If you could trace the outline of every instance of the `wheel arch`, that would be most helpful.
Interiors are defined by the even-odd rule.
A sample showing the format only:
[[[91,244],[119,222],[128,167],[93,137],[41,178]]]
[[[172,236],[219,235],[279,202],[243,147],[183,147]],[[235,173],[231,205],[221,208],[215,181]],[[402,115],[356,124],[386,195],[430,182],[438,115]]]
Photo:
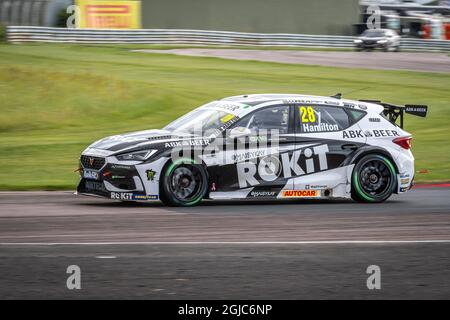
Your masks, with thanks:
[[[364,147],[358,150],[353,154],[345,160],[344,164],[347,165],[354,165],[362,158],[367,155],[380,155],[384,156],[390,161],[393,166],[395,170],[395,175],[399,175],[399,170],[397,165],[394,159],[390,153],[386,149],[379,147],[371,146],[367,146],[369,147]],[[394,193],[398,194],[398,181],[399,180],[395,179],[395,185],[393,194]],[[352,171],[350,174],[351,177],[353,175],[353,171],[354,169],[352,169]]]
[[[390,153],[386,149],[379,147],[369,146],[367,147],[363,147],[359,149],[345,160],[343,165],[350,165],[355,164],[363,157],[370,154],[380,154],[386,157],[392,164],[394,166],[395,172],[396,174],[400,173],[397,165],[394,159]]]
[[[175,161],[175,162],[169,157],[165,163],[164,164],[161,170],[159,182],[159,191],[160,197],[164,197],[163,186],[165,180],[164,178],[170,166],[176,166],[180,164],[185,163],[197,164],[202,166],[205,172],[207,179],[208,183],[209,181],[209,173],[207,165],[205,164],[203,160],[197,157],[197,160],[193,159],[195,157],[183,157]],[[210,190],[209,186],[208,185],[207,191],[204,198],[208,198]]]

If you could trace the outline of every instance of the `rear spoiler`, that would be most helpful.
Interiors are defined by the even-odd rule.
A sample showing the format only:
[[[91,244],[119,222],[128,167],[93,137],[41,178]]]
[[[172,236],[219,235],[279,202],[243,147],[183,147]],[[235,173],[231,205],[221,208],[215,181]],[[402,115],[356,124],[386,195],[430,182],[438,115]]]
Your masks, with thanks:
[[[404,113],[405,113],[421,117],[426,117],[428,106],[426,105],[413,105],[407,104],[403,106],[395,105],[387,103],[384,103],[378,100],[360,100],[358,101],[378,104],[383,106],[384,108],[383,114],[388,117],[389,121],[394,124],[396,124],[397,119],[400,118],[400,123],[399,125],[402,129],[404,125]]]

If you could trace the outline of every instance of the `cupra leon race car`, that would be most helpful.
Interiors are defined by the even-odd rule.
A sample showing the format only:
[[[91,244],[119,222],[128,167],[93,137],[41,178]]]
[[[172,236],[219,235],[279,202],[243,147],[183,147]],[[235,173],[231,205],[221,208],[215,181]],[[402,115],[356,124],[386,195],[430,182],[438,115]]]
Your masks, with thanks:
[[[183,206],[195,205],[203,199],[276,199],[299,198],[313,199],[352,198],[357,201],[368,202],[381,202],[389,198],[392,193],[404,193],[412,187],[414,175],[414,158],[411,152],[411,135],[402,129],[404,113],[425,117],[428,106],[418,105],[397,106],[372,100],[357,101],[342,99],[340,94],[330,97],[278,94],[257,94],[231,97],[209,103],[194,110],[171,123],[161,130],[149,130],[112,136],[97,141],[84,150],[81,156],[79,169],[81,177],[76,194],[97,196],[124,201],[161,201],[168,205]]]
[[[384,29],[367,29],[361,36],[354,40],[355,49],[356,51],[367,50],[373,50],[378,48],[384,51],[399,51],[401,38],[394,30]]]

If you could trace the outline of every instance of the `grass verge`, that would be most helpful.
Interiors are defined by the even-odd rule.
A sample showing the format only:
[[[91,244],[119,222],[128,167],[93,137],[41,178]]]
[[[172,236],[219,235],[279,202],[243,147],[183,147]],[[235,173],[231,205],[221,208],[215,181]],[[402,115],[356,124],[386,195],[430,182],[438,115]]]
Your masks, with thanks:
[[[203,103],[226,96],[248,93],[276,92],[330,95],[342,91],[347,98],[364,99],[374,98],[395,103],[429,104],[429,117],[425,119],[407,116],[406,129],[414,135],[413,150],[416,157],[416,170],[426,169],[428,173],[415,175],[418,182],[450,181],[450,147],[447,142],[450,113],[450,75],[418,72],[353,69],[285,64],[251,61],[243,61],[132,52],[126,47],[34,44],[28,45],[0,45],[0,190],[73,189],[78,179],[75,171],[79,154],[88,144],[104,136],[130,131],[161,127],[175,118]]]

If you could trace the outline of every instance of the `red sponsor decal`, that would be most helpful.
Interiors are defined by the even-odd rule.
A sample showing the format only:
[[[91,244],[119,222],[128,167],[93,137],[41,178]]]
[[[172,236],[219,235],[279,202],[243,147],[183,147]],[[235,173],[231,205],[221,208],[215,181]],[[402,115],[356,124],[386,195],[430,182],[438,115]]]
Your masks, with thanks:
[[[319,195],[319,191],[317,190],[287,190],[282,192],[283,197],[318,197]]]
[[[86,17],[87,27],[92,28],[128,28],[132,23],[132,16],[130,16],[130,6],[124,5],[86,5]]]
[[[86,11],[88,15],[91,14],[126,14],[130,12],[130,7],[126,5],[87,5],[86,7]]]

